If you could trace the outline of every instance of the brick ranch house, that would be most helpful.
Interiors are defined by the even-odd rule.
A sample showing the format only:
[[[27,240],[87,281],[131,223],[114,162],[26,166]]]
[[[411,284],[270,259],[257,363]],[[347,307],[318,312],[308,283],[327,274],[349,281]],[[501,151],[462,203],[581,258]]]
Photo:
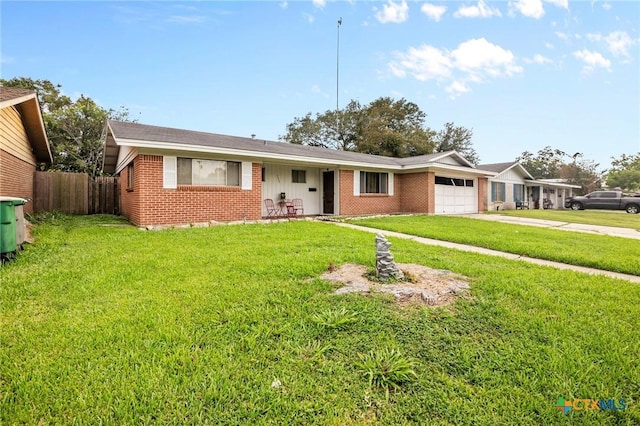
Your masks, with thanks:
[[[282,192],[287,199],[299,198],[304,201],[304,215],[353,215],[399,213],[475,213],[484,210],[486,180],[496,173],[478,169],[455,151],[405,158],[395,158],[268,141],[131,123],[107,121],[103,169],[107,173],[118,173],[121,178],[121,214],[138,226],[216,221],[257,220],[267,215],[263,199],[279,200]]]
[[[35,91],[9,87],[0,87],[0,195],[13,197],[34,198],[34,177],[37,163],[52,163],[52,156],[40,108]],[[27,203],[24,207],[24,212],[31,213],[33,208],[33,203]]]

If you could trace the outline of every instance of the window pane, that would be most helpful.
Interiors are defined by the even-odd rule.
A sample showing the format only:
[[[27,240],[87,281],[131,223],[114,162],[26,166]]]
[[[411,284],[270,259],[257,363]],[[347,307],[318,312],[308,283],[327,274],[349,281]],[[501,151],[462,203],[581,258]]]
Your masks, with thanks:
[[[177,185],[191,185],[192,181],[192,159],[182,158],[177,158]]]
[[[229,186],[240,186],[240,168],[241,163],[237,162],[227,162],[227,180],[226,184]]]
[[[192,185],[226,185],[226,162],[222,161],[200,160],[194,159],[192,163]]]
[[[474,185],[474,181],[472,180],[466,180],[465,182],[465,186],[468,187],[473,187]]]
[[[292,182],[295,183],[306,183],[306,171],[304,170],[292,170]]]

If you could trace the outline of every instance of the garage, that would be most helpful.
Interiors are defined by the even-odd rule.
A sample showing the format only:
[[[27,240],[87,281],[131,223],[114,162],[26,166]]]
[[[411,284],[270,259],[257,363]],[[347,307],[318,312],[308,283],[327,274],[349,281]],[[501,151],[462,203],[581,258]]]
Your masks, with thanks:
[[[446,214],[478,213],[477,186],[476,179],[468,179],[440,176],[435,176],[435,213]]]

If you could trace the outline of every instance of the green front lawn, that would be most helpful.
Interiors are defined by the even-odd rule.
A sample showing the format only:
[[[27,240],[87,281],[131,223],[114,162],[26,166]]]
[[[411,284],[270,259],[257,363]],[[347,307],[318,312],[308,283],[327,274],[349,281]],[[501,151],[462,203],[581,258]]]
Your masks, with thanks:
[[[472,296],[447,308],[399,307],[386,297],[332,296],[333,286],[316,278],[331,264],[354,262],[374,266],[374,236],[324,223],[299,222],[144,232],[108,216],[88,218],[62,217],[36,227],[37,242],[0,270],[0,424],[435,424],[532,424],[639,424],[640,285],[392,239],[395,260],[451,270],[471,278]],[[559,398],[626,399],[627,410],[561,413],[555,407]],[[394,360],[400,350],[397,388],[377,385],[390,378],[381,361]]]
[[[466,244],[553,261],[636,275],[640,275],[640,245],[636,240],[566,231],[480,220],[461,217],[416,215],[414,216],[393,216],[378,218],[351,220],[347,222],[359,225],[399,232],[417,236]]]
[[[580,210],[576,211],[570,210],[551,210],[507,210],[484,212],[487,214],[498,214],[512,216],[576,223],[605,226],[620,227],[635,229],[640,231],[640,214],[629,214],[623,211],[593,210]]]

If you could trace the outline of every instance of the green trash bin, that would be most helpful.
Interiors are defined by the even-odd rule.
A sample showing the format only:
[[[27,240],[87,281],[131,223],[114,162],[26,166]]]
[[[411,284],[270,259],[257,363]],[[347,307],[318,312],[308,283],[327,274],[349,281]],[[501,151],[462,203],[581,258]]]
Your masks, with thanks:
[[[24,240],[24,218],[22,206],[28,201],[22,198],[12,197],[0,196],[0,254],[3,257],[8,257],[17,250],[17,248],[23,244]]]
[[[15,212],[14,199],[10,199],[7,197],[3,197],[0,200],[0,253],[2,256],[15,252],[17,248],[16,231],[16,217]]]

